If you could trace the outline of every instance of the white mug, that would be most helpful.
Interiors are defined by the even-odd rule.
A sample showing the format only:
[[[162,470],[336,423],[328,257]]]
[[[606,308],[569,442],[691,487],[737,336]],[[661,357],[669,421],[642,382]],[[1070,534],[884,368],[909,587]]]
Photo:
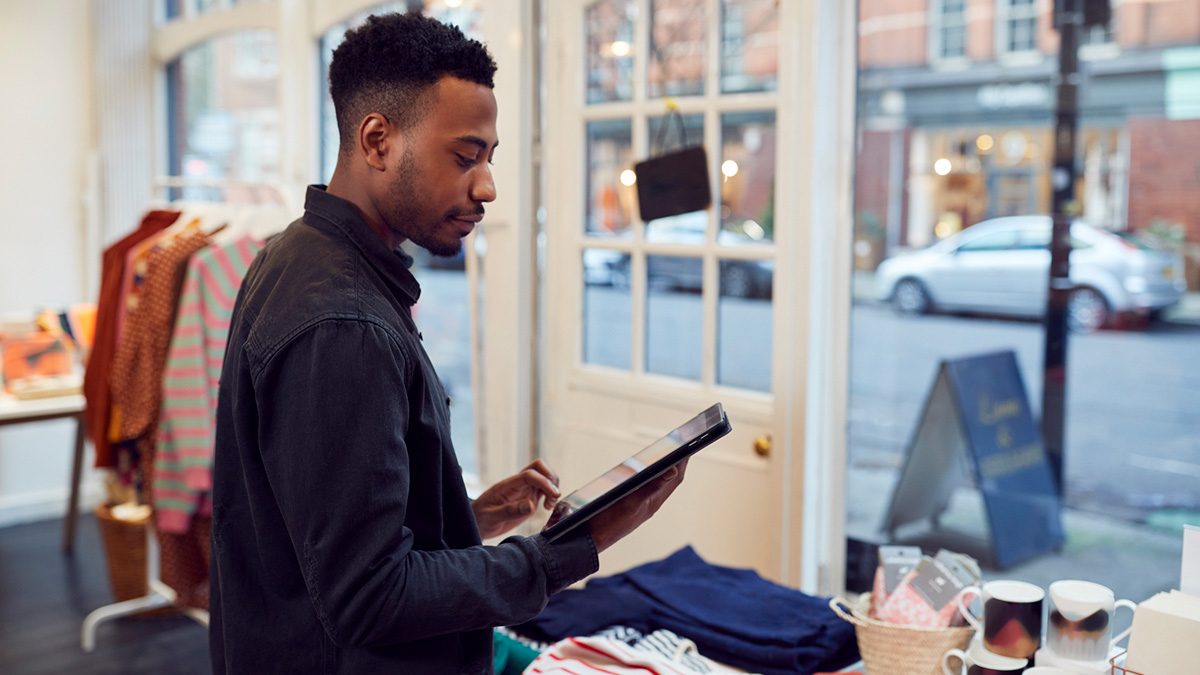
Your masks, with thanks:
[[[1023,675],[1077,675],[1075,672],[1061,668],[1050,666],[1035,666],[1024,671]]]
[[[1028,659],[1007,657],[995,654],[985,649],[979,639],[974,639],[967,650],[951,649],[943,655],[942,668],[945,675],[963,675],[964,670],[966,675],[1019,675],[1024,672],[1029,663]],[[960,660],[962,667],[956,671],[951,669],[949,662],[952,657]]]
[[[982,586],[971,586],[960,591],[956,598],[958,609],[969,624],[977,631],[986,649],[995,654],[1012,658],[1032,659],[1039,647],[1042,633],[1043,601],[1045,593],[1041,587],[1026,582],[1006,580],[985,582]],[[982,601],[982,613],[978,619],[969,612],[967,597],[980,597]]]
[[[1112,621],[1117,607],[1126,607],[1134,611],[1137,605],[1129,600],[1115,600],[1113,591],[1106,587],[1092,582],[1076,580],[1066,580],[1052,583],[1049,588],[1049,603],[1046,625],[1046,647],[1057,656],[1083,661],[1107,661],[1110,650],[1130,633],[1131,627],[1112,639]]]

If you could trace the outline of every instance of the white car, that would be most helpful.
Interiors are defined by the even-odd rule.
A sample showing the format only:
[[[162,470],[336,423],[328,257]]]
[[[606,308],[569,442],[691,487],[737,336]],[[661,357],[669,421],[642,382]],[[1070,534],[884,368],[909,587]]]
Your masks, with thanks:
[[[1035,317],[1044,315],[1047,304],[1050,258],[1051,217],[1045,216],[1018,216],[993,219],[977,224],[923,250],[901,254],[883,261],[875,272],[877,298],[892,303],[901,313],[920,314],[936,309]],[[1181,300],[1185,291],[1182,256],[1157,249],[1143,241],[1076,221],[1071,229],[1069,324],[1074,331],[1093,331],[1106,324],[1113,314],[1134,311],[1155,317]]]

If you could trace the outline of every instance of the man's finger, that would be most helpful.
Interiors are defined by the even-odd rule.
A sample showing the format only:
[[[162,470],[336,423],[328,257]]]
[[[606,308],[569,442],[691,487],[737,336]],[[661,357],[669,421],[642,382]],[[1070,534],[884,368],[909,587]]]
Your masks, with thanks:
[[[555,499],[561,496],[559,489],[556,484],[552,482],[548,476],[538,472],[531,467],[524,470],[521,474],[522,479],[527,485],[537,491]]]
[[[537,459],[528,466],[527,469],[531,469],[545,476],[556,486],[558,486],[560,482],[558,476],[549,465],[542,459]]]
[[[503,506],[503,511],[506,517],[512,518],[528,516],[532,513],[535,507],[535,503],[531,500],[521,500],[516,502],[512,502]]]

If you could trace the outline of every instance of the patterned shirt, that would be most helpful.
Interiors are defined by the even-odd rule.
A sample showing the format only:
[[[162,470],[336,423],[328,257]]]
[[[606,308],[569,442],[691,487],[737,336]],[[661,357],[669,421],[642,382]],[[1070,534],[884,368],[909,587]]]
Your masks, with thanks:
[[[148,255],[145,278],[136,308],[127,318],[126,333],[118,345],[112,373],[112,399],[118,415],[118,435],[120,440],[130,440],[149,435],[153,438],[153,425],[157,420],[161,398],[162,373],[186,262],[193,253],[207,245],[209,237],[199,229],[189,228],[162,243]]]
[[[215,414],[222,363],[232,314],[239,288],[248,268],[263,244],[247,235],[230,242],[210,245],[193,256],[187,270],[163,378],[163,397],[155,458],[154,504],[159,527],[166,531],[183,533],[189,530],[193,514],[210,512],[211,471],[214,441]]]

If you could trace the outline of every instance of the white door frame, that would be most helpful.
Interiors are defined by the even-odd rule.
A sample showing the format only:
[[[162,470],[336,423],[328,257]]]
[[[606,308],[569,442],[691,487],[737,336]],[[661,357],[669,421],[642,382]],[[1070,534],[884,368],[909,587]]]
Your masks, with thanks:
[[[810,592],[840,593],[844,584],[844,490],[851,254],[851,194],[855,124],[856,12],[853,4],[831,0],[780,1],[780,59],[777,115],[778,184],[795,188],[778,190],[777,212],[795,214],[791,227],[777,228],[775,245],[778,262],[775,273],[773,355],[773,414],[765,423],[773,429],[775,452],[783,453],[783,499],[780,530],[761,533],[782,540],[782,581]],[[581,180],[570,180],[551,189],[547,201],[549,215],[547,277],[569,281],[546,288],[548,312],[572,323],[570,339],[547,340],[551,344],[543,421],[564,414],[557,392],[577,390],[614,394],[648,402],[664,394],[694,398],[697,405],[705,404],[708,394],[698,386],[692,394],[677,382],[660,388],[654,377],[641,376],[637,392],[630,392],[628,377],[580,363],[577,310],[579,294],[581,234],[564,234],[554,222],[578,222],[578,204],[584,203]],[[576,158],[584,94],[577,92],[547,102],[547,146]],[[547,79],[572,82],[564,69],[578,63],[582,40],[552,39],[547,44]],[[577,30],[586,0],[556,1],[547,6],[548,31]],[[641,330],[640,286],[645,283],[634,262],[632,331]],[[751,404],[755,395],[738,390],[736,397]],[[641,359],[636,350],[632,355],[634,373]],[[637,430],[611,430],[614,437]],[[640,146],[634,125],[635,153]]]
[[[781,107],[795,123],[797,152],[787,158],[797,164],[797,203],[806,205],[811,226],[806,237],[797,238],[794,260],[808,261],[808,271],[792,281],[801,301],[791,319],[797,347],[788,356],[795,359],[790,370],[805,382],[796,401],[780,406],[793,416],[785,426],[789,436],[809,449],[791,468],[789,521],[799,523],[801,536],[793,540],[787,565],[790,579],[805,591],[825,595],[842,594],[845,584],[845,483],[852,260],[853,176],[856,143],[857,3],[828,0],[783,1],[782,6],[802,45],[780,68],[795,68],[798,85]]]

